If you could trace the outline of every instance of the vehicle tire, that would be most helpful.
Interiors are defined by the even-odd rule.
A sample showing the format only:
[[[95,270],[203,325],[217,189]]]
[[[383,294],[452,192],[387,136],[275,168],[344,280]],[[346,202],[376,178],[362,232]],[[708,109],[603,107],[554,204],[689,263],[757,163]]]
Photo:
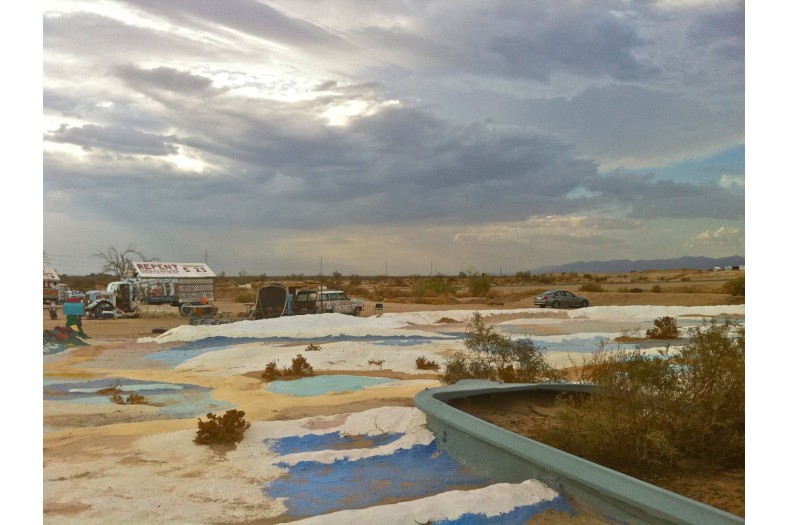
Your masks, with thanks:
[[[556,300],[555,299],[552,303],[552,308],[556,309],[560,307],[560,303]]]
[[[353,312],[353,315],[356,316],[360,316],[362,308],[360,307],[356,307]]]
[[[182,304],[179,309],[181,315],[185,317],[187,317],[192,314],[194,310],[193,305],[187,304]]]
[[[589,302],[587,300],[583,300],[580,305],[581,308],[584,308],[589,306]]]
[[[93,310],[92,309],[94,319],[104,319],[103,313],[106,311],[110,311],[114,310],[113,304],[108,301],[102,301],[97,303]]]

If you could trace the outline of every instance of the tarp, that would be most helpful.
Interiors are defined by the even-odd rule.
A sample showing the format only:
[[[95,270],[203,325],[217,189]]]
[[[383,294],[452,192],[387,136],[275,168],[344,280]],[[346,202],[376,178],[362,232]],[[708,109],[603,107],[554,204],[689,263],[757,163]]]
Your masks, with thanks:
[[[186,263],[164,262],[153,261],[151,262],[134,262],[132,263],[137,274],[140,278],[162,278],[166,277],[171,278],[195,278],[216,277],[215,273],[205,263]]]

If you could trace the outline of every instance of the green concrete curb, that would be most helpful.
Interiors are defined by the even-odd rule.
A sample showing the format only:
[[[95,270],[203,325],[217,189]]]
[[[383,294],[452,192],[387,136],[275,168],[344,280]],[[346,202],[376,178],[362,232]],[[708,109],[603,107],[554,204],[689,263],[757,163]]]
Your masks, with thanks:
[[[450,406],[449,401],[480,395],[521,391],[588,392],[597,388],[592,385],[570,384],[505,384],[480,380],[464,380],[448,386],[426,389],[415,396],[415,405],[427,416],[427,425],[442,447],[461,463],[484,472],[499,482],[517,483],[529,479],[539,479],[564,495],[592,506],[605,516],[634,525],[741,525],[745,521],[740,517],[679,495],[551,447],[496,426]]]

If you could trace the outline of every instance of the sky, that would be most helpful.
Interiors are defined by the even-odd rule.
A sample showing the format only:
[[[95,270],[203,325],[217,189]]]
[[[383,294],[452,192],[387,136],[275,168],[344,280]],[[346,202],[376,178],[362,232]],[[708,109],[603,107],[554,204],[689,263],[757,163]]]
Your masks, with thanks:
[[[508,274],[577,261],[745,255],[745,9],[743,1],[422,1],[310,0],[217,2],[209,0],[43,1],[42,227],[44,259],[61,273],[79,275],[101,271],[100,251],[131,246],[159,261],[206,262],[216,273],[279,276],[338,272],[344,275],[455,275],[461,271]]]

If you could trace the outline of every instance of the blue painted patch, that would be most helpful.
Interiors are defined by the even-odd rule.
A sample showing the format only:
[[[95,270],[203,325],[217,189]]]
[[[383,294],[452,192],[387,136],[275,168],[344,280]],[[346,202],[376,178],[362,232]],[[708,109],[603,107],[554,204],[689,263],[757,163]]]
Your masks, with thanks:
[[[263,344],[289,344],[301,342],[318,344],[342,341],[370,342],[377,345],[402,346],[424,344],[432,342],[437,338],[428,338],[421,336],[351,336],[340,335],[336,336],[321,337],[318,341],[313,338],[273,337],[262,338],[246,337],[237,338],[222,336],[214,336],[188,342],[182,345],[170,348],[144,356],[144,358],[163,362],[174,367],[192,358],[208,352],[224,350],[237,345],[257,342]]]
[[[197,385],[183,384],[160,383],[123,378],[113,378],[111,379],[99,379],[76,382],[57,382],[51,379],[47,380],[43,390],[43,400],[69,401],[84,404],[115,404],[110,399],[110,393],[99,393],[100,390],[119,385],[119,395],[125,398],[131,393],[140,393],[145,396],[148,405],[156,407],[158,411],[150,417],[187,418],[199,416],[204,414],[234,408],[232,404],[216,400],[211,397],[211,389]]]
[[[552,500],[544,501],[531,505],[517,507],[511,511],[495,516],[489,516],[485,514],[470,513],[464,514],[458,518],[454,519],[441,519],[431,521],[435,525],[497,525],[526,524],[535,516],[547,511],[552,510],[574,516],[576,513],[563,497],[558,496]]]
[[[396,381],[390,378],[347,375],[321,375],[289,381],[272,381],[267,388],[270,392],[301,397],[307,397],[324,395],[329,393],[347,391],[357,391],[372,386]]]
[[[213,336],[189,342],[183,345],[171,348],[154,353],[146,355],[145,359],[157,360],[175,366],[183,363],[192,358],[209,352],[221,350],[237,345],[262,341],[262,339],[246,337],[234,338],[223,336]]]
[[[354,461],[345,459],[326,464],[310,461],[300,462],[293,465],[277,464],[288,470],[288,474],[262,488],[268,496],[274,498],[285,498],[286,515],[292,517],[308,517],[346,509],[359,509],[388,502],[418,499],[451,490],[478,488],[488,485],[492,480],[465,469],[439,448],[434,440],[430,445],[417,445],[407,449],[398,449],[393,455],[375,456]]]
[[[265,443],[271,451],[281,456],[293,453],[318,451],[323,450],[345,450],[365,448],[372,448],[389,444],[404,436],[404,433],[385,433],[377,435],[347,435],[336,432],[321,435],[313,434],[302,436],[291,436],[283,438],[265,440]]]

